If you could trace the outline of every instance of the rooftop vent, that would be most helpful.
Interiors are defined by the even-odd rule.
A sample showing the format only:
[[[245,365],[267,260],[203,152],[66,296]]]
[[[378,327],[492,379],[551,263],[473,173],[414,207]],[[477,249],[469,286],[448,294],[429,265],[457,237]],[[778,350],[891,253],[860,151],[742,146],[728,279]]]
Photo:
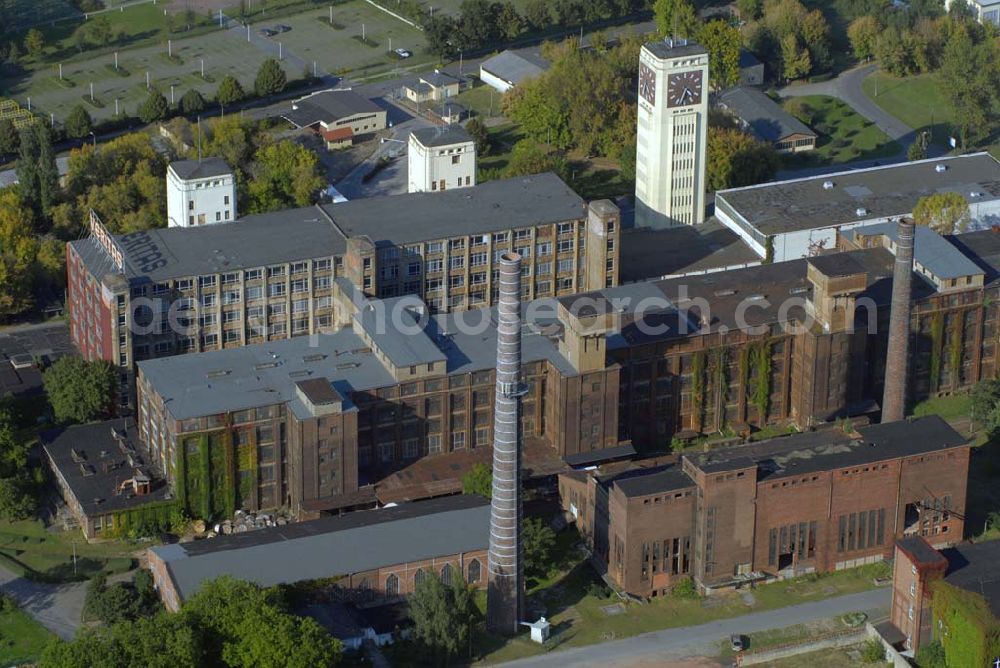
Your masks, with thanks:
[[[856,210],[856,216],[861,217],[865,216],[869,213],[867,209],[864,207],[858,207]]]
[[[327,356],[324,354],[318,353],[316,354],[311,354],[303,356],[303,362],[315,362],[324,360]]]
[[[254,364],[254,370],[260,370],[277,367],[280,364],[277,362],[268,362],[264,363]]]
[[[227,370],[216,370],[210,371],[206,373],[206,377],[210,379],[213,378],[225,377],[231,373],[231,370],[225,369]]]
[[[833,181],[827,180],[828,181],[824,181],[823,186],[824,190],[829,190],[833,189],[835,185]]]
[[[747,297],[748,302],[749,301],[759,301],[763,300],[767,297],[766,296],[762,294],[754,294]]]
[[[796,294],[800,294],[808,292],[808,288],[803,286],[794,287],[789,290],[789,294],[795,295]]]
[[[723,289],[714,292],[714,296],[719,297],[735,295],[737,291],[733,289]]]
[[[937,173],[941,173],[946,172],[948,168],[947,165],[943,164],[938,164],[935,166],[935,170]]]

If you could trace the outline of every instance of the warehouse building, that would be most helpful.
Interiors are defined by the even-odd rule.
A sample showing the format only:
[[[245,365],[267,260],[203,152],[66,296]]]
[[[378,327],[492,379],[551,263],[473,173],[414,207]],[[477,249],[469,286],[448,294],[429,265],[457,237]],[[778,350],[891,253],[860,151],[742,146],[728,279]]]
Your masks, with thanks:
[[[592,551],[594,564],[619,590],[641,597],[663,595],[681,578],[693,577],[704,588],[735,586],[765,579],[850,568],[892,557],[894,539],[921,535],[940,547],[962,540],[970,444],[937,415],[912,420],[861,427],[848,431],[835,427],[701,453],[685,454],[676,462],[644,468],[633,466],[605,473],[600,469],[560,474],[561,499]]]
[[[359,512],[186,543],[178,543],[150,548],[147,553],[156,588],[167,610],[175,611],[206,582],[225,575],[267,587],[336,579],[327,589],[339,601],[362,603],[390,603],[412,593],[418,581],[432,574],[447,582],[457,577],[478,588],[485,588],[489,525],[489,501],[481,497],[463,495]]]
[[[333,280],[343,276],[370,296],[389,298],[413,294],[425,300],[431,311],[444,312],[490,306],[497,298],[498,256],[512,249],[524,256],[523,297],[559,296],[617,284],[620,217],[617,207],[603,199],[588,205],[553,173],[495,181],[454,191],[381,197],[248,216],[233,223],[191,228],[156,229],[117,236],[108,234],[95,213],[91,215],[90,236],[67,245],[67,299],[72,339],[86,358],[108,360],[121,370],[123,406],[130,405],[133,364],[144,359],[262,343],[329,330],[333,321]]]
[[[777,262],[807,257],[838,247],[838,235],[849,229],[910,215],[918,201],[924,196],[945,192],[961,193],[970,206],[970,229],[986,229],[1000,223],[1000,162],[984,152],[954,157],[943,157],[730,189],[717,192],[715,214],[721,222],[742,238],[762,259]]]

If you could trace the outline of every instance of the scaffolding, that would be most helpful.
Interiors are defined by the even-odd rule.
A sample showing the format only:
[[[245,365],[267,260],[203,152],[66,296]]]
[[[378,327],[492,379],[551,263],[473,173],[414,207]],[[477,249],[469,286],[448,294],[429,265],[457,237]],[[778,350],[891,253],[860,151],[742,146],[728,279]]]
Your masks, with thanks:
[[[0,120],[7,119],[11,120],[16,129],[21,130],[31,126],[37,121],[37,117],[29,111],[21,107],[16,101],[8,99],[0,99]]]

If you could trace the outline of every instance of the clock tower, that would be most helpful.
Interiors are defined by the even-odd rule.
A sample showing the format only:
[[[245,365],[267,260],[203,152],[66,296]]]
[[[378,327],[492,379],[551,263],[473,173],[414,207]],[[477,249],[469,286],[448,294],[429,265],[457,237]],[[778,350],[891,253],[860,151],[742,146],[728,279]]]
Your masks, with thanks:
[[[703,223],[705,204],[705,179],[708,113],[708,54],[702,46],[683,40],[665,40],[644,45],[640,54],[639,70],[636,175],[636,227],[663,228],[686,224],[690,225]]]

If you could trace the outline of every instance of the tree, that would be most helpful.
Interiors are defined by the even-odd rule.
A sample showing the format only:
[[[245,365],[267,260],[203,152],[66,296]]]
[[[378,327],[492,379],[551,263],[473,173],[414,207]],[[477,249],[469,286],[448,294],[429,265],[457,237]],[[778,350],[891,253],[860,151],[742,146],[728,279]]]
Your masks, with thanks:
[[[694,38],[698,31],[699,22],[694,8],[688,0],[655,0],[653,5],[654,19],[656,23],[658,34],[662,37]]]
[[[761,16],[763,8],[762,0],[737,0],[736,4],[741,19],[748,22],[756,20]]]
[[[875,56],[875,45],[881,30],[878,19],[871,15],[863,15],[851,22],[847,32],[855,57],[859,60],[866,61]]]
[[[428,50],[443,59],[452,58],[457,52],[453,39],[458,29],[458,24],[452,17],[440,13],[424,22],[424,33],[428,42]]]
[[[205,101],[199,90],[191,88],[180,98],[179,105],[180,111],[185,115],[191,115],[205,110]]]
[[[806,76],[812,68],[809,50],[800,46],[799,39],[795,34],[788,34],[781,41],[782,75],[786,82]]]
[[[264,61],[259,68],[256,77],[254,86],[255,92],[258,97],[264,97],[276,94],[284,90],[287,82],[287,77],[277,60],[270,58]]]
[[[409,601],[410,614],[414,624],[414,637],[434,658],[433,664],[440,665],[447,662],[448,657],[454,656],[467,646],[473,621],[478,617],[471,589],[461,577],[453,577],[450,585],[443,583],[436,573],[429,573],[419,580]]]
[[[721,20],[713,20],[703,25],[698,33],[698,42],[708,51],[711,84],[714,89],[721,90],[735,86],[739,79],[739,55],[741,39],[738,29]]]
[[[805,15],[799,27],[798,32],[801,42],[805,45],[810,57],[810,69],[825,70],[830,66],[831,59],[830,46],[830,31],[828,23],[820,10],[814,10]]]
[[[156,87],[150,89],[146,99],[140,106],[138,110],[138,115],[141,121],[145,123],[151,123],[166,118],[169,113],[169,104],[164,96]]]
[[[524,7],[524,17],[531,30],[539,31],[548,27],[551,23],[552,19],[550,11],[549,0],[528,0]]]
[[[36,60],[42,56],[45,46],[45,41],[44,34],[36,28],[30,28],[27,33],[24,40],[24,46],[27,53]]]
[[[71,109],[64,122],[64,128],[68,137],[78,139],[89,135],[93,126],[91,116],[82,105],[78,104]]]
[[[526,22],[511,2],[506,1],[500,3],[496,10],[496,17],[497,25],[504,39],[510,41],[515,39],[525,31],[526,27]]]
[[[251,212],[258,213],[296,206],[300,207],[309,205],[324,184],[324,179],[320,176],[318,159],[315,153],[296,143],[288,140],[284,140],[264,147],[257,152],[254,177],[249,184],[248,191]]]
[[[465,128],[475,143],[477,155],[480,159],[489,154],[491,147],[491,142],[489,132],[484,123],[478,117],[474,117],[467,122]]]
[[[19,158],[17,163],[18,187],[24,202],[40,217],[55,201],[59,178],[55,160],[50,129],[43,123],[36,123],[20,132]]]
[[[918,134],[918,135],[910,145],[907,150],[907,159],[911,161],[922,160],[927,158],[927,139],[925,131]]]
[[[915,224],[927,226],[939,233],[946,235],[965,231],[969,223],[970,215],[969,205],[964,196],[956,192],[943,192],[926,196],[920,199],[915,206],[912,214]]]
[[[339,641],[333,638],[312,618],[296,616],[288,612],[286,604],[276,590],[262,588],[256,584],[227,577],[222,577],[202,584],[198,592],[185,603],[181,612],[188,617],[188,623],[201,630],[205,641],[205,660],[194,665],[222,665],[243,668],[291,666],[333,666],[339,661],[341,646]]]
[[[216,102],[222,105],[228,105],[236,103],[244,99],[245,93],[242,87],[237,79],[230,75],[226,75],[219,84],[216,94]]]
[[[21,520],[30,517],[37,507],[37,495],[39,487],[30,467],[30,443],[17,436],[15,421],[11,412],[0,406],[0,517],[10,520]]]
[[[33,300],[31,288],[33,265],[37,252],[37,241],[34,235],[33,222],[33,213],[24,199],[20,188],[2,188],[0,192],[0,320],[21,313],[31,307]]]
[[[545,575],[553,568],[553,561],[552,552],[555,546],[555,532],[541,518],[529,518],[524,521],[522,528],[522,539],[525,567],[526,572],[537,575]]]
[[[13,154],[18,151],[20,143],[19,133],[11,119],[4,118],[0,120],[0,156]]]
[[[526,176],[548,172],[555,172],[565,179],[568,171],[565,158],[557,152],[545,149],[536,141],[529,139],[522,139],[514,145],[504,173],[506,177]]]
[[[997,126],[999,115],[992,112],[1000,102],[1000,48],[995,40],[988,39],[976,44],[965,29],[955,29],[945,45],[938,81],[953,110],[960,133],[963,149],[972,140],[989,135]]]
[[[85,596],[84,612],[87,616],[95,618],[106,624],[113,624],[124,621],[135,619],[143,615],[147,609],[138,593],[133,586],[124,582],[117,582],[109,586],[104,576],[100,575],[91,579]]]
[[[773,147],[757,141],[749,135],[734,128],[722,128],[711,126],[708,128],[707,145],[707,163],[706,167],[707,187],[709,191],[716,191],[728,188],[757,184],[773,178],[780,164],[779,157]]]
[[[490,499],[492,495],[492,471],[490,467],[482,463],[476,463],[462,478],[462,490],[463,494],[476,494]]]
[[[998,407],[1000,403],[1000,380],[988,379],[979,382],[973,387],[970,393],[970,416],[975,425],[984,428],[989,435],[1000,429],[1000,411]]]
[[[110,364],[104,361],[88,361],[78,357],[68,355],[57,360],[43,375],[43,384],[57,422],[62,423],[84,423],[107,414],[112,404],[116,380],[114,369]]]

